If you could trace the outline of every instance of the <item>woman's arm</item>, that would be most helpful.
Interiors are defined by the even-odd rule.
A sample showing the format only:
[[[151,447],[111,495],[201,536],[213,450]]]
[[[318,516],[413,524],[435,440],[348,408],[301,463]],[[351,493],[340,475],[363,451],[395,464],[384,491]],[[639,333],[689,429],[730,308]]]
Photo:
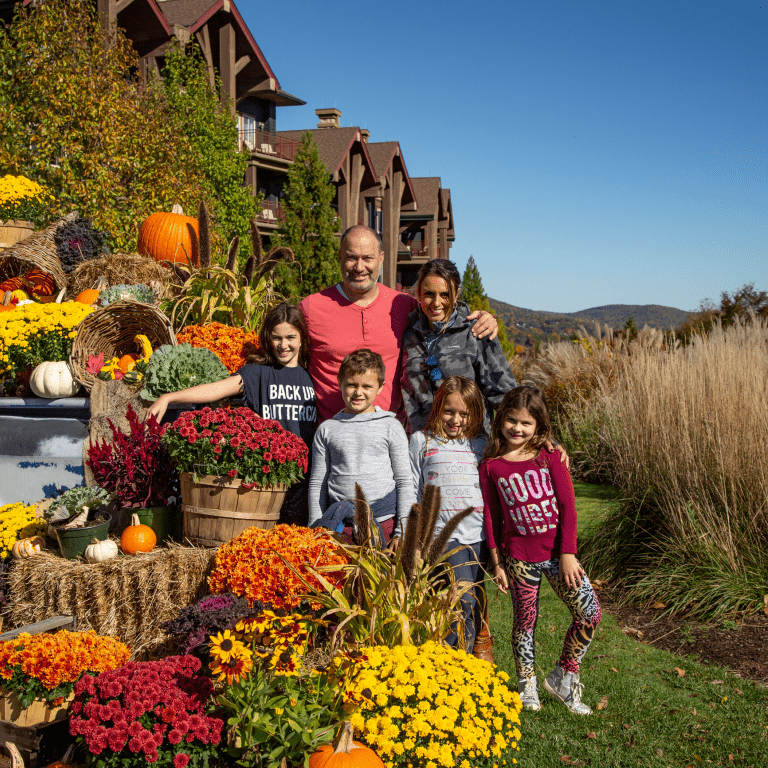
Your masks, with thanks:
[[[168,407],[173,404],[186,404],[209,403],[239,394],[243,389],[243,382],[239,373],[218,382],[198,385],[177,392],[163,394],[147,409],[147,417],[153,414],[159,423],[162,419]]]

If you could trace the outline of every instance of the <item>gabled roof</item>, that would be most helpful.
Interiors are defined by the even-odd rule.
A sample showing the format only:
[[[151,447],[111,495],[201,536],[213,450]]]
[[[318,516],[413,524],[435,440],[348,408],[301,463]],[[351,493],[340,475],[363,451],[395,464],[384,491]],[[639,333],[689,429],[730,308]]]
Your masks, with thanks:
[[[228,12],[235,25],[238,58],[244,55],[252,56],[264,74],[259,73],[260,81],[246,92],[238,91],[238,100],[246,95],[254,95],[269,99],[280,105],[305,104],[302,100],[282,90],[280,84],[242,17],[233,0],[159,0],[159,7],[170,25],[177,25],[187,28],[191,34],[195,34],[219,11]],[[252,62],[245,67],[251,69]]]
[[[441,201],[440,195],[441,189],[441,181],[440,177],[411,177],[411,182],[417,201],[419,214],[432,215],[435,219],[439,216],[438,207]]]
[[[375,167],[377,178],[382,183],[392,165],[399,165],[402,172],[405,184],[405,191],[400,204],[406,205],[418,202],[416,198],[400,147],[399,142],[368,142],[367,148]]]
[[[344,160],[353,148],[355,142],[359,142],[362,151],[364,163],[367,169],[368,183],[363,178],[363,188],[374,185],[378,180],[368,150],[369,145],[362,141],[359,127],[347,127],[345,128],[321,129],[309,129],[318,148],[318,153],[321,160],[330,174],[335,175],[341,167]],[[289,131],[278,131],[277,135],[297,141],[301,141],[302,137],[307,131],[303,130],[293,130]]]
[[[449,237],[454,235],[454,224],[450,189],[442,189],[440,194],[441,200],[441,218],[446,217],[448,220],[448,231]]]

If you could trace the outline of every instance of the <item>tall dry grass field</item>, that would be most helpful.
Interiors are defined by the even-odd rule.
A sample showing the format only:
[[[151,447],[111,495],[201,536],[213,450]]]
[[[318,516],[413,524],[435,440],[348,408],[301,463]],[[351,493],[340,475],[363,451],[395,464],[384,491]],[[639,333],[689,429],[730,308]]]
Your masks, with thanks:
[[[585,545],[585,559],[606,576],[623,578],[633,585],[634,596],[660,601],[675,609],[702,615],[760,608],[768,591],[768,322],[755,320],[725,329],[717,327],[708,336],[697,336],[689,346],[662,353],[650,345],[637,345],[610,377],[603,376],[588,405],[571,409],[574,431],[587,422],[598,425],[600,445],[612,477],[627,499],[626,510],[608,520],[600,531]]]

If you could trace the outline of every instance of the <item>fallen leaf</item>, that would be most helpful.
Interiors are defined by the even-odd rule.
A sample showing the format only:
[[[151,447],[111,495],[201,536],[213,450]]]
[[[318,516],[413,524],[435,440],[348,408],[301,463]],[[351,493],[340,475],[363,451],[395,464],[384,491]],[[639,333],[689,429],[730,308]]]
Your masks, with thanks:
[[[590,582],[592,586],[597,588],[601,588],[607,585],[608,583],[607,581],[599,579],[591,579]]]
[[[596,706],[597,710],[604,710],[607,706],[609,697],[606,695],[601,698],[601,699]]]
[[[686,671],[678,667],[674,667],[674,671],[681,677],[685,677],[686,673]]]
[[[618,669],[612,666],[610,668],[611,671],[618,673],[619,671]]]
[[[717,679],[711,681],[711,684],[716,685],[720,685],[724,683],[724,681],[722,680]]]
[[[692,709],[692,713],[695,717],[697,715],[697,711],[696,708],[694,708]]]
[[[541,739],[545,739],[546,737],[544,733],[541,733],[540,736]]]
[[[628,730],[630,727],[631,726],[627,724],[623,724],[623,727]]]
[[[596,733],[594,732],[587,732],[586,734],[586,738],[589,739],[596,739]]]
[[[634,637],[641,639],[644,637],[644,633],[640,630],[629,626],[622,627],[622,630],[626,635]]]
[[[662,749],[658,748],[656,750],[657,757],[663,757],[664,753]]]
[[[733,754],[729,754],[728,757],[729,762],[734,762],[734,756]]]
[[[570,764],[571,759],[569,755],[561,755],[560,760],[561,762]]]
[[[653,609],[663,609],[667,607],[666,603],[661,602],[657,602],[651,605],[652,610]]]
[[[549,630],[550,635],[556,631],[556,627],[553,625],[552,625]]]
[[[740,689],[736,688],[733,688],[734,692],[738,695],[742,695],[742,691]]]
[[[721,700],[721,705],[726,704],[724,703],[728,700],[728,696],[723,696]]]

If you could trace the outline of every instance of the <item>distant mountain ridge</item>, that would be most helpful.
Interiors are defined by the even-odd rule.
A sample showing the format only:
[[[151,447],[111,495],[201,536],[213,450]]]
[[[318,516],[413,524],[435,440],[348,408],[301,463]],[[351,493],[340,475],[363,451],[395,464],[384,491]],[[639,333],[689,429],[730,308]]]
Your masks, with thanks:
[[[615,329],[623,328],[628,318],[632,317],[638,330],[646,325],[665,330],[679,327],[688,317],[690,313],[679,309],[658,305],[626,305],[620,304],[589,308],[575,313],[561,313],[531,310],[511,305],[489,298],[490,307],[504,321],[508,336],[516,344],[525,344],[530,338],[533,342],[540,341],[551,341],[569,337],[583,325],[590,332],[597,320],[601,325],[606,324]]]

